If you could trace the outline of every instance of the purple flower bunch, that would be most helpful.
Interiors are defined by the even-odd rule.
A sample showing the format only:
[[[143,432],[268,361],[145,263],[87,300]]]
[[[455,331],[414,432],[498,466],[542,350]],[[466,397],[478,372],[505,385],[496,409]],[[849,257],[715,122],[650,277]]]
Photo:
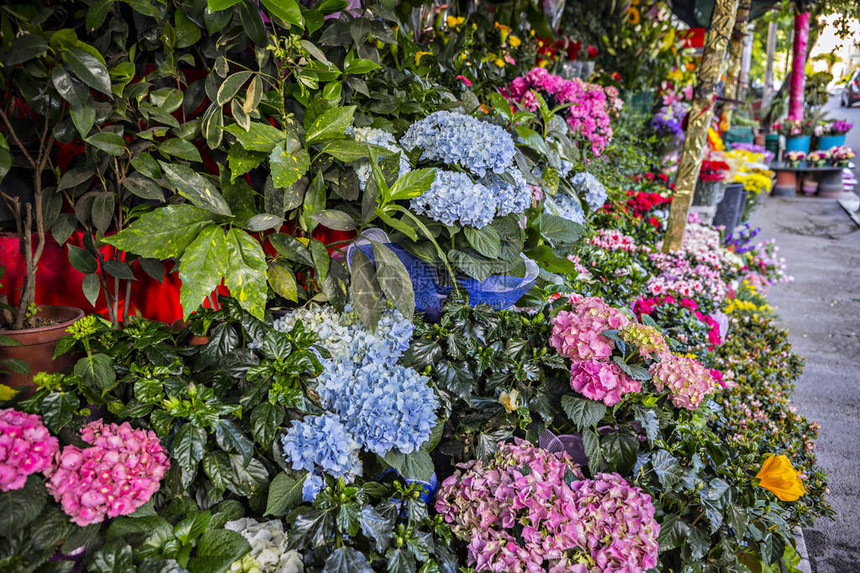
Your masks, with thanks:
[[[573,133],[583,136],[591,143],[593,153],[598,156],[613,137],[613,130],[610,124],[610,113],[619,100],[608,95],[601,86],[583,81],[577,78],[568,80],[556,75],[551,74],[544,68],[536,67],[523,76],[514,79],[502,93],[507,97],[516,101],[531,111],[538,109],[539,103],[532,90],[543,92],[542,96],[550,98],[549,106],[573,103],[564,112],[566,121]]]
[[[619,330],[625,328],[629,322],[627,316],[619,310],[608,305],[599,297],[587,297],[578,302],[572,302],[571,311],[560,311],[552,321],[553,327],[549,340],[550,344],[559,354],[572,360],[571,371],[571,388],[588,398],[601,401],[610,406],[617,404],[625,393],[641,391],[641,384],[622,371],[619,366],[610,360],[616,342],[602,334],[605,330]]]
[[[120,425],[104,424],[100,419],[82,427],[81,438],[93,447],[82,449],[69,444],[60,453],[58,463],[48,474],[47,488],[73,522],[83,527],[113,517],[130,514],[147,502],[160,487],[159,483],[170,467],[168,454],[153,431],[135,430],[126,422]]]
[[[742,254],[755,249],[756,245],[753,243],[753,239],[760,233],[761,229],[760,227],[753,229],[749,223],[747,223],[735,232],[727,234],[723,243],[726,247],[738,254]]]
[[[6,492],[24,487],[28,476],[36,472],[49,470],[52,466],[54,456],[59,450],[58,440],[49,434],[48,429],[43,425],[41,415],[28,414],[12,409],[2,409],[0,413],[0,490]]]
[[[668,389],[670,393],[669,400],[675,407],[696,410],[706,396],[716,390],[716,383],[712,375],[706,368],[693,358],[671,354],[664,354],[660,361],[653,364],[649,369],[653,382],[658,390]]]
[[[835,120],[830,126],[829,132],[833,135],[841,135],[846,133],[853,128],[853,124],[847,121],[843,120]]]
[[[679,103],[669,105],[665,105],[650,119],[650,127],[659,135],[665,137],[671,137],[677,142],[684,140],[684,134],[682,125],[684,117],[687,111],[687,107]]]
[[[659,529],[650,497],[615,474],[598,474],[593,481],[584,479],[579,466],[564,452],[550,453],[520,439],[512,443],[501,443],[495,457],[488,462],[472,461],[460,465],[457,471],[443,482],[437,496],[436,509],[460,539],[468,540],[468,564],[478,570],[517,573],[541,571],[587,573],[597,565],[602,571],[643,571],[656,566]]]

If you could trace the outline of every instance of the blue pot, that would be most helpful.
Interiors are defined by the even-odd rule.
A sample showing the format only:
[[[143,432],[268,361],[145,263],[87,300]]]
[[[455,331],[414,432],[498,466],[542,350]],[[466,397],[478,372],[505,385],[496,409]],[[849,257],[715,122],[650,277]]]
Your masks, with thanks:
[[[829,150],[830,148],[845,145],[846,139],[846,133],[841,135],[834,135],[822,136],[818,138],[818,145],[817,149],[822,150]]]
[[[791,136],[786,138],[786,142],[785,151],[801,151],[806,154],[808,154],[810,145],[811,137],[809,136]]]

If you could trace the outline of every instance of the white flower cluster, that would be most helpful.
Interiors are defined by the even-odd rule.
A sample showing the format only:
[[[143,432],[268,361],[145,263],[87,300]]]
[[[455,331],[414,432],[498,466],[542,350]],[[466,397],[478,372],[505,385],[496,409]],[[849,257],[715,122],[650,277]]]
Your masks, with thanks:
[[[252,518],[243,518],[225,523],[225,529],[239,533],[246,539],[251,546],[251,552],[231,565],[230,571],[237,573],[303,573],[304,569],[301,554],[294,550],[288,550],[289,539],[282,522],[278,520],[259,522]]]

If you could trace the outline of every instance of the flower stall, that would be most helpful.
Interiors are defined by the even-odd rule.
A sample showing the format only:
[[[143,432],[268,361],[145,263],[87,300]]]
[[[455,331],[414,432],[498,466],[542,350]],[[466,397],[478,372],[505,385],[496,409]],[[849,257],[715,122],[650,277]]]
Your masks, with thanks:
[[[3,17],[0,51],[6,85],[0,114],[0,189],[10,205],[22,205],[11,184],[40,140],[41,234],[22,233],[6,264],[4,311],[50,261],[58,297],[91,305],[45,350],[56,360],[38,368],[2,352],[17,346],[13,316],[0,337],[0,570],[9,571],[328,573],[735,571],[791,568],[795,555],[794,529],[829,515],[827,478],[814,457],[818,426],[795,412],[789,394],[803,367],[766,300],[769,285],[791,281],[777,247],[748,225],[723,228],[686,213],[680,245],[671,248],[668,230],[678,195],[662,159],[681,128],[679,115],[629,113],[610,69],[566,78],[579,49],[547,49],[547,23],[529,2],[459,13],[454,6],[270,0],[172,4],[75,2],[57,8],[50,1],[18,6]],[[756,198],[768,191],[771,178],[755,152],[736,150],[711,156],[699,176],[708,205],[723,182],[736,181]],[[42,289],[20,325],[39,330]],[[19,251],[49,253],[21,270]]]

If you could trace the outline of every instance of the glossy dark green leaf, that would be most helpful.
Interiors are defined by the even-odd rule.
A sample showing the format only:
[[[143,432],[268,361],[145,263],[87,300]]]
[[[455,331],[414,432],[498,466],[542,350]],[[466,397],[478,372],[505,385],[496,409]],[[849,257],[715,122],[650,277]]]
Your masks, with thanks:
[[[103,239],[104,242],[124,251],[132,252],[144,257],[162,260],[181,255],[196,238],[203,228],[212,225],[212,214],[195,206],[182,204],[165,206],[146,213],[120,232]]]
[[[348,546],[343,546],[334,550],[325,561],[323,573],[373,573],[373,570],[366,556],[358,550]]]
[[[254,72],[246,71],[241,71],[228,76],[222,83],[217,92],[217,103],[220,105],[224,105],[230,101],[238,92],[241,87],[250,79]]]
[[[316,223],[312,216],[325,209],[326,202],[325,185],[322,172],[318,171],[316,175],[306,191],[303,204],[303,219],[306,226],[311,231],[316,227]]]
[[[9,538],[25,528],[40,514],[47,501],[47,492],[41,478],[34,474],[28,477],[24,487],[4,492],[0,491],[0,534],[5,538]]]
[[[302,499],[302,488],[306,478],[297,479],[283,472],[276,475],[269,487],[266,508],[264,515],[272,515],[277,517],[281,517],[286,515],[301,503]]]
[[[95,573],[119,573],[134,570],[132,547],[129,544],[119,539],[115,539],[110,541],[94,554],[90,562],[88,569]]]
[[[88,137],[84,140],[94,147],[113,156],[122,156],[125,152],[125,142],[122,136],[116,133],[108,132],[99,132]]]
[[[51,432],[56,433],[63,428],[70,424],[76,411],[80,405],[79,400],[72,392],[53,392],[45,397],[41,403],[41,414],[46,425]]]
[[[374,331],[384,308],[383,293],[376,278],[373,265],[368,256],[360,250],[356,249],[353,256],[351,270],[351,282],[350,289],[355,308],[364,324]]]
[[[85,19],[85,23],[88,30],[93,31],[101,27],[104,22],[107,15],[114,4],[114,0],[96,0],[88,8]]]
[[[114,386],[116,379],[116,373],[114,369],[114,360],[108,355],[98,353],[91,356],[86,356],[78,360],[74,367],[74,373],[79,376],[84,384],[99,394],[109,389]]]
[[[300,7],[296,0],[262,0],[262,4],[271,14],[289,24],[299,27],[303,25],[303,20]]]
[[[191,573],[224,573],[228,571],[233,562],[238,561],[251,550],[250,545],[241,534],[232,531],[221,529],[210,529],[201,536],[198,543],[196,554],[189,561],[187,570]]]
[[[164,195],[161,186],[151,179],[139,173],[133,173],[123,181],[123,187],[134,195],[143,199],[158,201],[163,201]]]
[[[269,236],[269,241],[279,254],[288,260],[309,266],[314,266],[314,262],[307,247],[292,235],[280,234],[274,234]]]
[[[403,478],[414,480],[428,481],[434,472],[434,467],[433,462],[430,456],[425,450],[421,449],[409,454],[403,454],[396,450],[392,450],[382,458],[388,465],[396,470]]]
[[[310,167],[310,157],[307,151],[302,148],[292,151],[287,150],[286,145],[283,141],[276,144],[269,157],[273,184],[278,188],[282,188],[289,187],[298,181],[307,172]]]
[[[568,417],[577,427],[581,431],[585,428],[593,426],[601,420],[605,414],[607,410],[606,406],[600,402],[576,397],[572,395],[568,394],[563,396],[561,402],[562,408]]]
[[[205,429],[194,426],[189,422],[187,422],[178,428],[174,436],[171,449],[173,458],[180,464],[180,466],[188,471],[192,471],[203,458],[206,452],[206,443],[208,435]]]
[[[86,250],[73,245],[68,245],[70,264],[78,271],[86,274],[89,273],[95,273],[98,268],[97,260]]]
[[[356,223],[350,215],[339,210],[333,209],[319,211],[312,216],[313,219],[323,226],[333,230],[344,231],[354,230],[356,227]]]
[[[118,279],[125,280],[136,280],[136,279],[129,265],[117,260],[106,260],[102,266],[103,270],[109,275]]]
[[[231,454],[229,457],[232,470],[232,485],[231,490],[240,495],[247,497],[253,497],[263,492],[269,482],[269,476],[265,466],[261,462],[256,459],[251,459],[247,465],[244,465],[243,457],[239,454]]]
[[[356,106],[348,106],[344,107],[340,107],[327,111],[321,115],[309,126],[306,136],[306,142],[309,145],[343,137],[347,128],[351,125]]]
[[[37,34],[25,34],[15,39],[6,55],[5,62],[6,66],[14,66],[23,63],[40,56],[46,52],[48,48],[48,43],[43,37]]]
[[[668,452],[664,450],[657,450],[651,457],[651,464],[663,488],[670,490],[679,482],[683,474],[683,469],[677,459]]]
[[[631,470],[636,461],[636,457],[638,450],[638,441],[635,436],[629,434],[618,432],[614,432],[606,435],[601,438],[601,451],[610,471],[614,471],[625,475]]]
[[[582,235],[585,229],[582,225],[561,217],[544,212],[541,216],[540,221],[540,226],[541,234],[555,245],[575,243]]]
[[[477,252],[486,257],[491,258],[498,258],[501,253],[501,240],[497,231],[492,226],[486,226],[480,229],[466,226],[462,229],[468,242]]]
[[[208,528],[212,515],[210,511],[198,511],[178,523],[174,528],[174,533],[181,543],[185,544],[201,536]]]
[[[261,15],[259,7],[256,3],[251,0],[242,0],[239,3],[239,13],[242,26],[249,39],[260,47],[265,47],[268,43],[266,30]]]
[[[232,421],[225,419],[221,419],[216,427],[215,434],[217,444],[225,451],[241,455],[246,466],[249,463],[253,454],[253,444]]]
[[[52,82],[60,95],[69,103],[69,112],[73,122],[82,138],[86,138],[91,130],[95,121],[95,103],[87,87],[73,79],[63,66],[55,64],[51,76]]]
[[[177,48],[182,49],[189,48],[198,42],[201,37],[201,31],[188,17],[181,9],[175,11],[175,24],[174,28],[176,37],[175,42]]]
[[[178,138],[171,138],[160,143],[158,148],[161,153],[189,161],[196,162],[201,162],[202,160],[199,152],[192,142]]]
[[[74,75],[91,88],[101,92],[106,95],[112,96],[111,89],[111,81],[109,73],[106,67],[94,56],[86,51],[79,48],[66,48],[62,53],[65,60]]]
[[[160,161],[161,166],[167,178],[176,189],[178,193],[190,201],[196,206],[220,215],[233,216],[229,206],[224,198],[213,183],[189,167],[178,164],[172,164]]]
[[[93,195],[91,216],[93,224],[102,234],[105,234],[112,223],[116,205],[116,196],[110,192],[98,192]]]
[[[231,177],[231,181],[259,166],[266,158],[265,154],[246,150],[245,148],[239,145],[233,145],[228,152],[228,165],[230,169]]]
[[[394,524],[393,520],[382,515],[372,506],[366,505],[361,508],[361,513],[359,521],[362,533],[369,539],[373,541],[377,551],[381,553],[385,551],[391,543]]]
[[[232,471],[228,455],[223,452],[210,452],[205,455],[202,462],[204,472],[219,490],[223,490],[227,489],[231,482],[231,473]]]
[[[372,246],[376,267],[376,277],[383,292],[388,300],[407,318],[411,321],[415,306],[415,297],[411,278],[405,265],[395,253],[388,247],[381,243],[372,241]]]
[[[187,248],[183,254],[180,262],[179,275],[182,282],[182,287],[180,293],[180,301],[183,307],[184,318],[186,318],[202,304],[204,300],[219,285],[227,270],[230,255],[224,230],[218,225],[209,225],[201,230],[199,234]]]
[[[227,234],[226,240],[227,252],[225,283],[231,294],[245,310],[260,319],[264,318],[267,290],[266,284],[268,269],[264,252],[260,243],[247,233],[237,228],[232,228]]]
[[[231,7],[237,3],[242,0],[208,0],[207,5],[210,12],[216,12],[224,10]]]

